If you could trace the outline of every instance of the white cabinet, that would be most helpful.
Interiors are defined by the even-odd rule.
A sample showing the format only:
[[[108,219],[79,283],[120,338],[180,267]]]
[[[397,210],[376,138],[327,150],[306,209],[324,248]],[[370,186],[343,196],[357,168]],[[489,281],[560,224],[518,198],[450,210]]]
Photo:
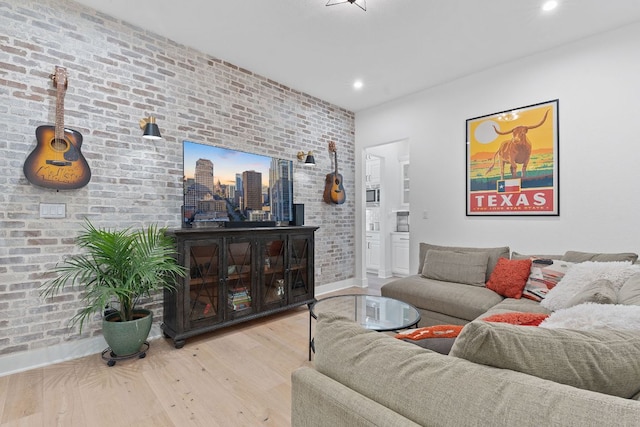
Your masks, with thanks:
[[[391,250],[392,272],[393,274],[401,276],[408,276],[410,273],[409,260],[410,256],[409,251],[409,233],[391,233]]]
[[[401,197],[401,203],[404,205],[409,205],[410,199],[410,195],[409,188],[410,190],[409,181],[409,161],[405,161],[400,163],[401,173],[401,177],[400,181],[401,185],[400,191]]]
[[[367,271],[378,272],[380,265],[380,238],[379,233],[375,232],[366,232],[366,267]]]
[[[380,163],[380,159],[375,157],[368,157],[365,164],[366,182],[367,187],[375,187],[379,186],[381,178],[380,174],[381,172]]]

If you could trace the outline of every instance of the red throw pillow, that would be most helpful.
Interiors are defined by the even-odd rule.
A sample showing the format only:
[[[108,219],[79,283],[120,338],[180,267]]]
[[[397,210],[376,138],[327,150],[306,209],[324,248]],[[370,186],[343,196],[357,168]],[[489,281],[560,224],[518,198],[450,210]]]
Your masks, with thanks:
[[[525,286],[530,273],[532,263],[531,259],[513,260],[504,258],[500,258],[497,263],[486,285],[487,288],[505,297],[520,299]]]
[[[507,312],[509,313],[504,313],[492,315],[480,320],[491,322],[499,322],[525,326],[537,326],[545,319],[550,316],[548,314],[538,313],[516,312]]]
[[[453,338],[458,336],[463,327],[462,325],[437,325],[433,326],[423,327],[407,333],[399,333],[394,337],[401,339],[419,340],[427,338]]]

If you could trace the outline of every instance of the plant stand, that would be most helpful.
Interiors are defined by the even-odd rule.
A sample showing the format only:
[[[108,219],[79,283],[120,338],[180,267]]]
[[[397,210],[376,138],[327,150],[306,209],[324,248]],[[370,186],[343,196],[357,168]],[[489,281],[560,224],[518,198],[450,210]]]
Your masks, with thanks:
[[[107,361],[107,365],[110,367],[114,366],[118,360],[124,360],[134,358],[136,357],[141,359],[146,357],[146,353],[149,348],[149,344],[146,340],[142,345],[140,351],[124,356],[118,356],[112,352],[110,347],[106,348],[102,353],[101,356],[103,360]]]

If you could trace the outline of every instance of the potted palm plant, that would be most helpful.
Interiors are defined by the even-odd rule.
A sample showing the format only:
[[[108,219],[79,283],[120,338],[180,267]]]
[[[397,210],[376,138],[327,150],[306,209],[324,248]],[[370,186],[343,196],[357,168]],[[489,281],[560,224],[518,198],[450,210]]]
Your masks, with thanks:
[[[184,276],[186,270],[176,262],[174,240],[165,234],[166,229],[153,225],[137,230],[129,228],[121,230],[98,229],[87,220],[82,231],[77,238],[77,243],[83,252],[68,257],[54,268],[57,277],[48,281],[43,285],[41,294],[45,297],[56,296],[67,286],[83,290],[81,296],[84,306],[71,320],[72,325],[79,323],[80,333],[86,319],[96,313],[104,313],[103,322],[103,334],[112,354],[116,356],[126,356],[137,353],[147,338],[152,324],[152,312],[135,307],[142,298],[162,289],[174,289],[177,276]]]

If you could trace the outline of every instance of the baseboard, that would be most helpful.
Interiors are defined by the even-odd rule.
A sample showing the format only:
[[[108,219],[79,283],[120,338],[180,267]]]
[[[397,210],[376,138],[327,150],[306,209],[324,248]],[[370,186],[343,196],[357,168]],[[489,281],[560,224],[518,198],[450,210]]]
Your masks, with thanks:
[[[360,286],[357,284],[355,278],[351,278],[342,281],[330,283],[324,285],[316,286],[315,291],[315,296],[317,297],[329,293],[345,289],[356,286],[361,287],[362,283],[360,283]]]
[[[377,274],[379,278],[383,278],[385,279],[393,277],[393,275],[392,271],[385,269],[379,269]]]
[[[44,348],[9,354],[0,357],[0,377],[17,373],[40,367],[101,353],[108,346],[102,336],[88,338],[89,339],[76,340]],[[358,284],[354,278],[315,287],[315,295],[318,296],[356,286],[361,287],[366,287],[366,279]],[[156,339],[162,337],[162,333],[159,324],[153,324],[148,340]]]
[[[29,370],[40,367],[101,353],[108,346],[102,336],[98,336],[86,339],[72,341],[48,347],[0,356],[0,377]],[[162,333],[158,324],[154,324],[149,335],[149,340],[155,339],[161,337]]]

